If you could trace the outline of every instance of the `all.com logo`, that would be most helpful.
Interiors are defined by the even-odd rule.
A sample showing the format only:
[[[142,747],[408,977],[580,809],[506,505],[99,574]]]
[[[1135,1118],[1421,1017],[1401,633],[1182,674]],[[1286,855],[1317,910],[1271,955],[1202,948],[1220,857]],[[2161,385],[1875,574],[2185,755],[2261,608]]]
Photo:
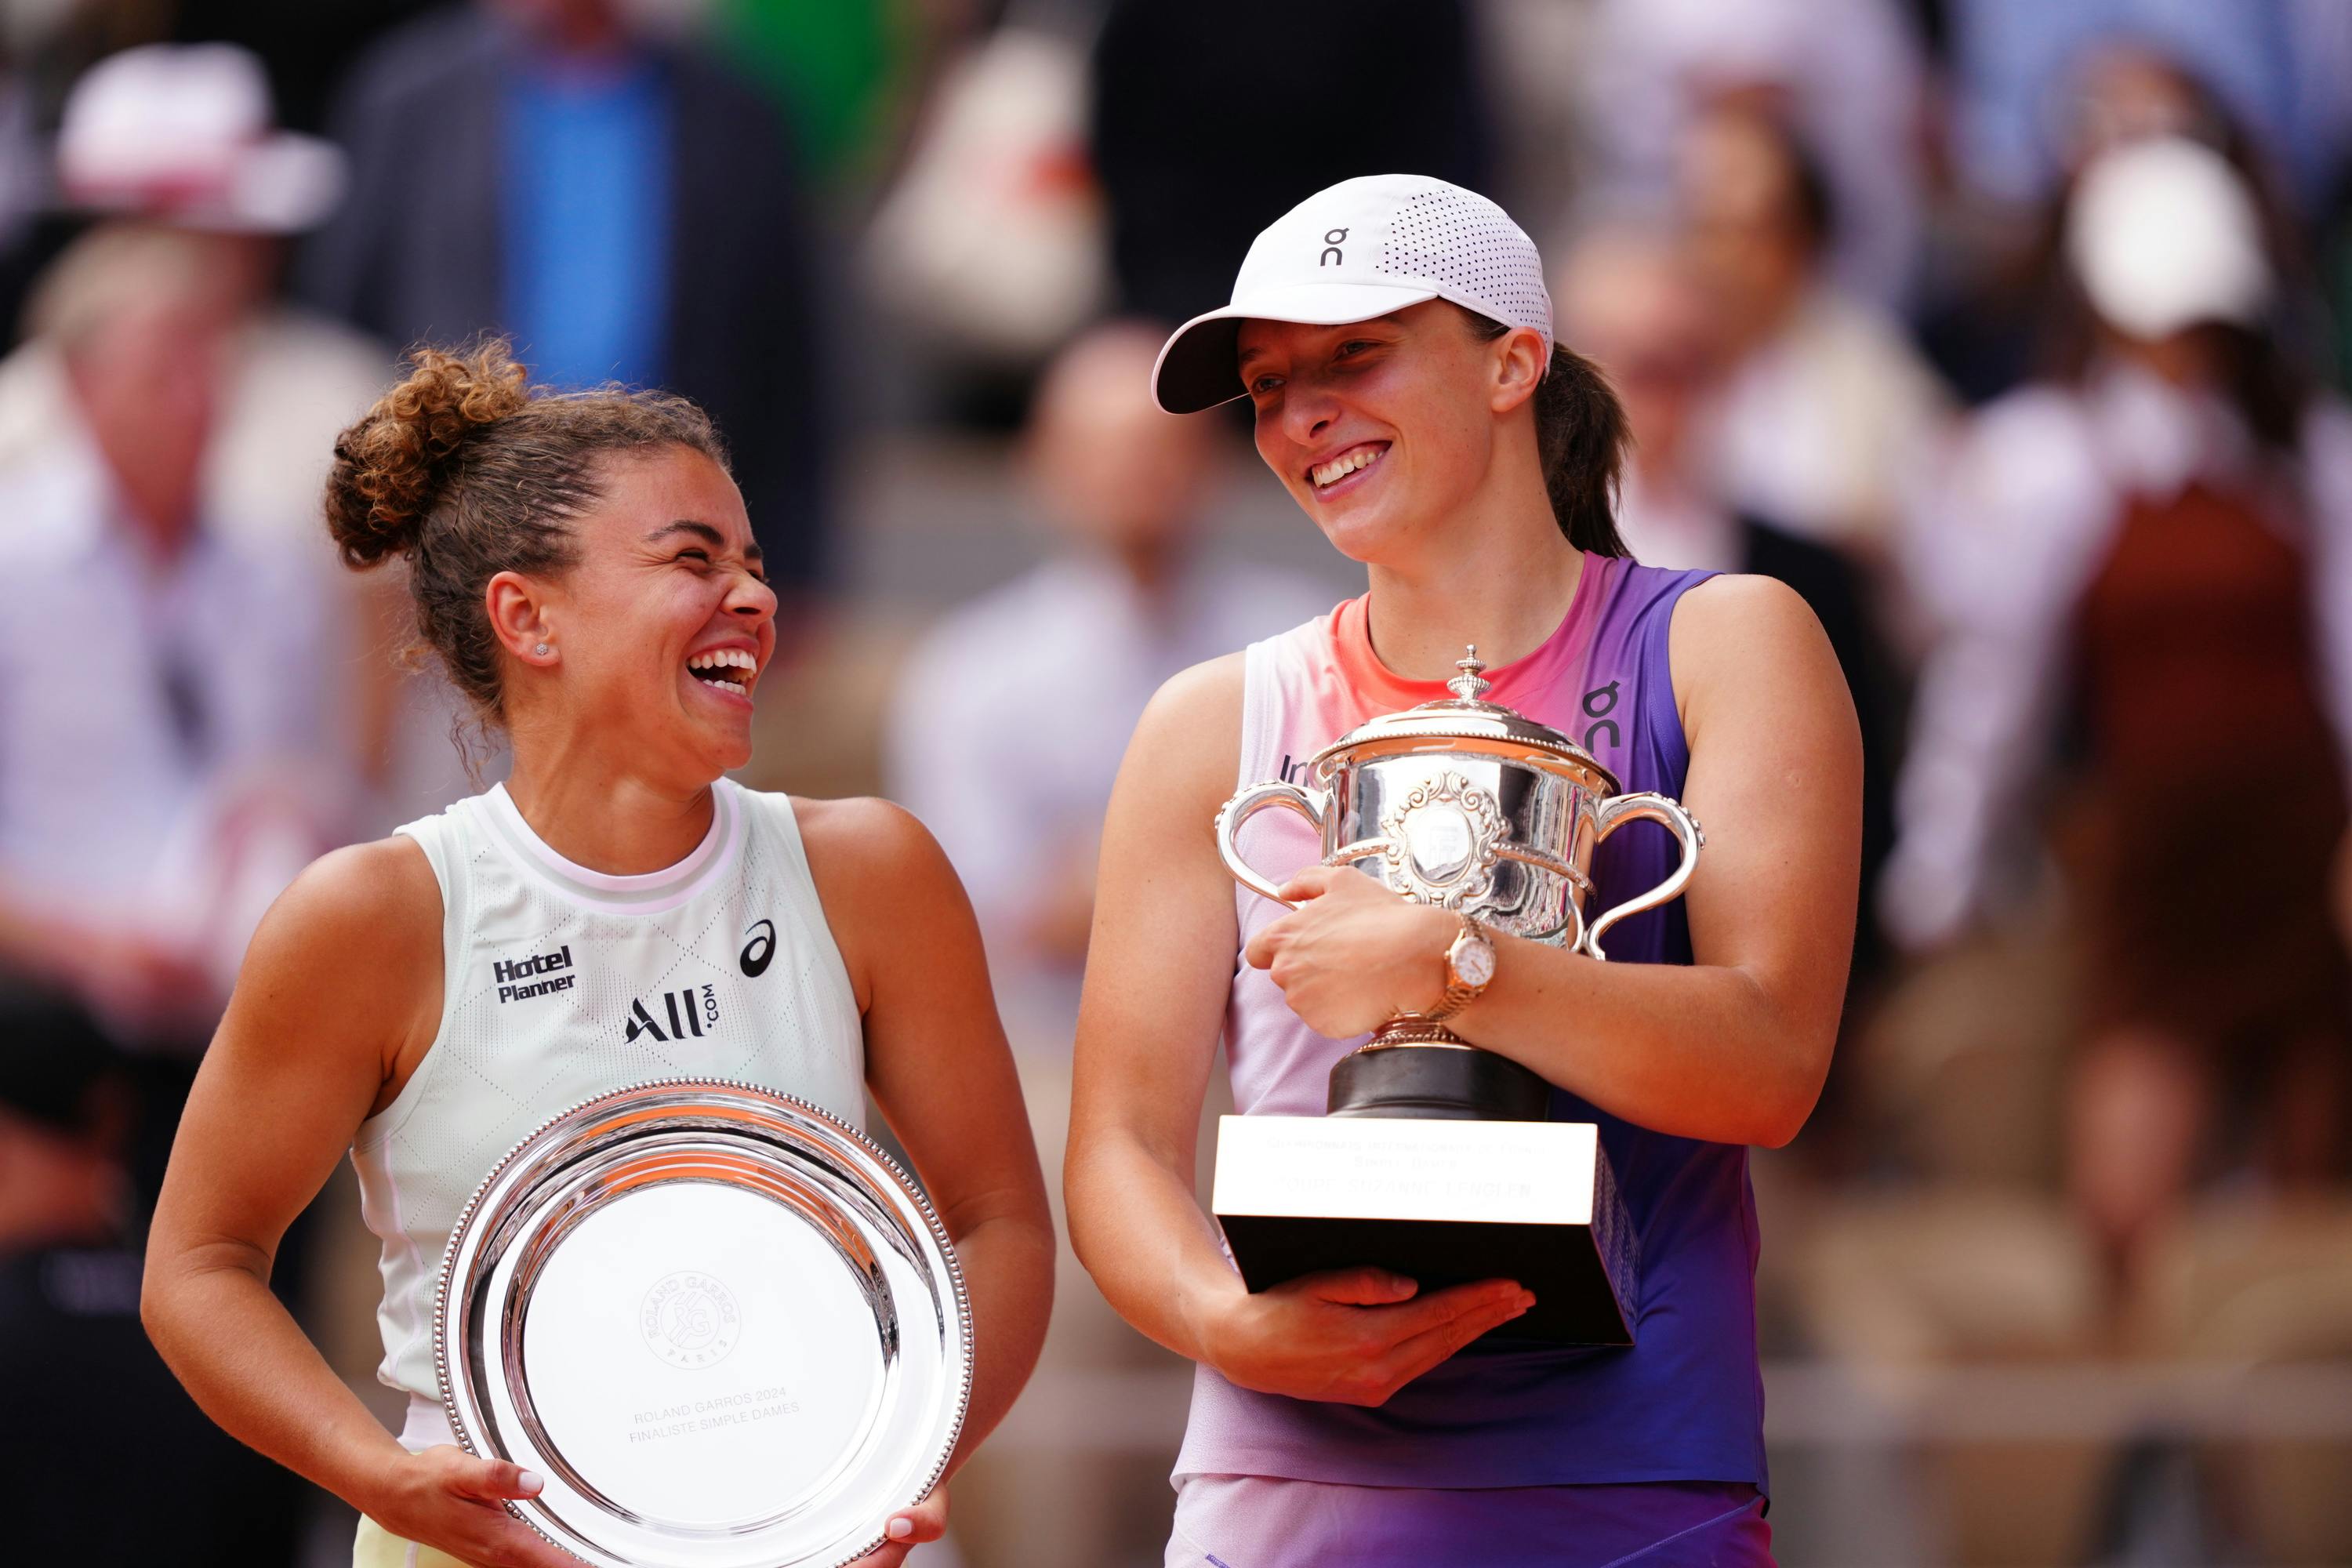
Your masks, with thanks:
[[[674,1272],[656,1282],[644,1298],[640,1313],[640,1329],[649,1348],[665,1362],[685,1370],[714,1365],[731,1352],[740,1338],[741,1323],[739,1304],[726,1286],[713,1276],[697,1269]]]

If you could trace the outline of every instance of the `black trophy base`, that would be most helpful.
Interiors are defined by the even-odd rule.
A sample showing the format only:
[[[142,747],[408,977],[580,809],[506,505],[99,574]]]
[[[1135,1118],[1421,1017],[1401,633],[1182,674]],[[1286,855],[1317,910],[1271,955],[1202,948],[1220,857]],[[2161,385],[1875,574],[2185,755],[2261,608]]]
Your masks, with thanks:
[[[1213,1206],[1245,1284],[1255,1292],[1309,1273],[1370,1265],[1413,1279],[1423,1290],[1486,1279],[1514,1279],[1538,1298],[1528,1312],[1492,1331],[1489,1338],[1571,1345],[1631,1346],[1639,1274],[1638,1250],[1594,1123],[1467,1122],[1455,1119],[1226,1116],[1221,1120]]]
[[[1327,1114],[1344,1117],[1387,1117],[1420,1120],[1539,1121],[1548,1120],[1551,1087],[1533,1071],[1496,1053],[1456,1045],[1402,1044],[1367,1047],[1351,1053],[1334,1067],[1328,1079]]]

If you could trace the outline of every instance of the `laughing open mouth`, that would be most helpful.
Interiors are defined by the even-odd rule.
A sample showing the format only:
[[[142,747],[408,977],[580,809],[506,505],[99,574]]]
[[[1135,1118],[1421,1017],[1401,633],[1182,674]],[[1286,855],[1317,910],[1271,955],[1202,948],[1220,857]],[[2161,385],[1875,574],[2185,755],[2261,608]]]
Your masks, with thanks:
[[[730,647],[709,650],[690,656],[687,662],[689,672],[698,680],[715,689],[739,695],[747,695],[757,672],[757,658],[748,649]]]

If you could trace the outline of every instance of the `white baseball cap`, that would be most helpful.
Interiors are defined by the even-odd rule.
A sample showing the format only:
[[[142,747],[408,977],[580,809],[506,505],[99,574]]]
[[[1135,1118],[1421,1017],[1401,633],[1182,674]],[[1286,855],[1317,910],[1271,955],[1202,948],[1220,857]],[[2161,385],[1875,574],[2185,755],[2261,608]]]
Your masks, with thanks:
[[[1308,197],[1259,234],[1243,261],[1229,304],[1188,321],[1164,344],[1152,374],[1156,400],[1171,413],[1198,412],[1244,395],[1234,362],[1240,321],[1252,319],[1330,326],[1369,320],[1440,298],[1511,327],[1532,328],[1542,335],[1547,365],[1554,343],[1551,308],[1537,247],[1499,205],[1481,195],[1435,177],[1383,174],[1348,179]]]
[[[133,47],[100,59],[77,81],[65,105],[56,151],[58,195],[76,209],[153,217],[188,227],[236,232],[295,234],[320,223],[341,198],[345,182],[344,155],[331,142],[277,130],[270,93],[260,62],[250,51],[226,43]]]
[[[2131,142],[2099,156],[2079,178],[2067,215],[2065,242],[2069,258],[2093,308],[2110,324],[2137,338],[2153,341],[2207,321],[2257,326],[2272,297],[2273,282],[2257,208],[2243,182],[2224,158],[2201,143],[2178,137]]]

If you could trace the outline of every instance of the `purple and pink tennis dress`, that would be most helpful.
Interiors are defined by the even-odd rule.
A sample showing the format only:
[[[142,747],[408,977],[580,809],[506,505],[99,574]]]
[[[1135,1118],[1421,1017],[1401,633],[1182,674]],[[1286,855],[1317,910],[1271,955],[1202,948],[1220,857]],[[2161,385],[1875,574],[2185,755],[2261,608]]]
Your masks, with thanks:
[[[1179,1491],[1169,1568],[1268,1568],[1307,1563],[1370,1568],[1475,1563],[1483,1568],[1769,1568],[1754,1290],[1759,1234],[1744,1147],[1655,1134],[1555,1089],[1554,1119],[1595,1121],[1639,1238],[1643,1263],[1633,1349],[1567,1349],[1475,1343],[1371,1410],[1246,1392],[1201,1365],[1175,1479]],[[1625,790],[1681,795],[1688,760],[1669,666],[1669,625],[1680,595],[1706,577],[1589,554],[1568,616],[1548,641],[1523,658],[1489,673],[1489,697],[1569,733],[1613,772]],[[1248,648],[1238,784],[1302,774],[1304,760],[1367,719],[1446,695],[1442,683],[1402,679],[1380,664],[1368,633],[1368,598]],[[1267,974],[1238,962],[1225,1032],[1236,1109],[1245,1114],[1321,1115],[1330,1067],[1361,1040],[1325,1038],[1297,1020]],[[1663,879],[1677,854],[1667,833],[1638,825],[1619,831],[1596,854],[1591,914]],[[1688,963],[1693,954],[1679,900],[1612,928],[1610,961]],[[1277,876],[1319,857],[1312,829],[1290,813],[1260,813],[1241,829],[1246,858]],[[1241,941],[1284,911],[1237,889]]]

